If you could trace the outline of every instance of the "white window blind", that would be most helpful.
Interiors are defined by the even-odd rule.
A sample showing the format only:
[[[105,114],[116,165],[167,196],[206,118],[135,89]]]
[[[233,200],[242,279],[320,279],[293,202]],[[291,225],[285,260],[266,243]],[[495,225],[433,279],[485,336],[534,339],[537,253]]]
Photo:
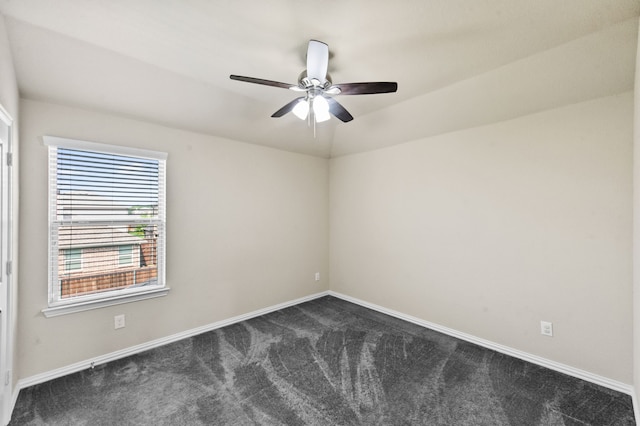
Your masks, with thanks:
[[[45,136],[45,142],[49,147],[49,179],[50,215],[49,306],[72,304],[158,289],[164,287],[165,243],[165,174],[166,154]]]

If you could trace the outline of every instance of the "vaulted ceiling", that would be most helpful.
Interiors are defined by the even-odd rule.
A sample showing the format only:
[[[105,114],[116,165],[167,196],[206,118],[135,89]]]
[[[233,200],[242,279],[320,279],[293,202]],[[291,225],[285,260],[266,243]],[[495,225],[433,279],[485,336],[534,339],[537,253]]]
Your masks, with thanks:
[[[323,1],[291,0],[122,0],[100,1],[72,0],[0,0],[0,13],[4,14],[21,96],[85,108],[285,150],[327,157],[359,152],[498,121],[603,96],[626,92],[633,88],[640,2],[634,0],[405,0],[393,2],[377,0]],[[370,81],[398,81],[398,92],[389,94],[338,97],[356,119],[346,124],[334,119],[317,125],[316,133],[292,114],[276,119],[269,115],[299,95],[288,90],[231,81],[230,73],[293,83],[304,68],[308,39],[324,40],[330,47],[329,73],[335,83]]]

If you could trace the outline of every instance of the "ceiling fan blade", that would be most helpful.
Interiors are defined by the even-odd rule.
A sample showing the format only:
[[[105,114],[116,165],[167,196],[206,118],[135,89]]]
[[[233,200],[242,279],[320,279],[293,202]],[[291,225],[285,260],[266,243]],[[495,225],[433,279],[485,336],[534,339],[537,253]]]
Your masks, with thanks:
[[[330,97],[326,97],[327,101],[329,105],[329,109],[330,113],[334,115],[337,118],[344,122],[348,122],[353,120],[353,116],[339,103],[334,99]]]
[[[234,80],[252,83],[282,88],[289,89],[297,89],[298,87],[297,85],[293,85],[286,83],[250,77],[235,75],[230,75],[230,79]]]
[[[322,42],[315,40],[310,40],[308,45],[307,58],[307,77],[310,79],[317,79],[322,85],[326,81],[326,77],[328,68],[328,64],[329,54],[328,45]]]
[[[397,91],[397,82],[366,82],[364,83],[354,83],[336,84],[327,90],[330,90],[335,87],[340,88],[340,95],[353,95],[368,94],[389,93]]]
[[[295,106],[300,100],[304,100],[306,98],[304,97],[299,97],[288,103],[270,116],[275,118],[280,117],[292,111]]]

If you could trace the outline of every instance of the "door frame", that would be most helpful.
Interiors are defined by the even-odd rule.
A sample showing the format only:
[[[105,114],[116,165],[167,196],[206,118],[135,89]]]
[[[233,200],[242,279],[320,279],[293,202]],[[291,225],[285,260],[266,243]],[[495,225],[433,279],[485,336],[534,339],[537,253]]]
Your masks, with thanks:
[[[14,120],[0,104],[0,121],[6,125],[8,129],[6,141],[0,141],[5,146],[0,147],[0,174],[0,281],[4,284],[0,286],[0,420],[0,424],[8,424],[13,406],[13,365],[15,314],[15,303],[12,279],[13,274],[12,255],[13,246],[12,239],[12,164],[13,160],[11,151],[14,126]]]

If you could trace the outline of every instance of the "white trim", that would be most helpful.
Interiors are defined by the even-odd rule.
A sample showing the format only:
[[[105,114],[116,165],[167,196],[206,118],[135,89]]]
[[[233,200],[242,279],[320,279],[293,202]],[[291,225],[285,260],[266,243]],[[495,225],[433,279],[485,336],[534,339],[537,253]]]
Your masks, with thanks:
[[[0,157],[2,176],[2,195],[0,199],[0,207],[3,239],[0,243],[0,268],[4,285],[2,289],[4,301],[1,307],[3,319],[0,319],[1,330],[0,331],[0,385],[0,423],[8,422],[11,416],[12,408],[9,392],[13,381],[13,369],[14,335],[15,315],[14,272],[9,272],[9,265],[13,260],[13,167],[5,159],[12,155],[12,149],[15,130],[13,117],[0,104],[0,119],[7,127],[7,139]]]
[[[160,160],[166,160],[169,155],[165,152],[154,151],[117,145],[113,145],[66,138],[54,136],[43,136],[43,143],[47,146],[61,147],[64,148],[107,153],[128,156]]]
[[[333,291],[329,291],[329,295],[354,303],[359,305],[421,326],[504,354],[556,371],[617,391],[630,395],[633,399],[634,393],[632,385],[627,384],[601,376],[576,368],[509,347],[449,328],[371,303]],[[637,417],[637,409],[635,412]]]
[[[15,406],[16,405],[20,390],[22,390],[21,389],[18,382],[13,389],[13,390],[10,403],[9,412],[6,416],[5,423],[6,424],[10,423]]]
[[[0,104],[0,120],[4,121],[8,126],[13,126],[14,121],[12,117],[4,107]]]
[[[631,394],[633,405],[633,407],[635,415],[635,419],[636,425],[640,425],[640,405],[638,401],[638,396],[634,389]]]
[[[149,350],[187,338],[243,321],[260,316],[309,301],[326,296],[330,293],[326,291],[268,307],[203,326],[192,329],[162,338],[127,348],[91,359],[32,376],[18,381],[18,388],[22,389],[87,369],[94,365],[99,365]]]
[[[84,301],[71,304],[49,307],[42,310],[42,312],[46,318],[69,314],[78,312],[110,306],[138,301],[148,299],[165,296],[170,292],[170,287],[163,287],[140,292],[132,293]]]

